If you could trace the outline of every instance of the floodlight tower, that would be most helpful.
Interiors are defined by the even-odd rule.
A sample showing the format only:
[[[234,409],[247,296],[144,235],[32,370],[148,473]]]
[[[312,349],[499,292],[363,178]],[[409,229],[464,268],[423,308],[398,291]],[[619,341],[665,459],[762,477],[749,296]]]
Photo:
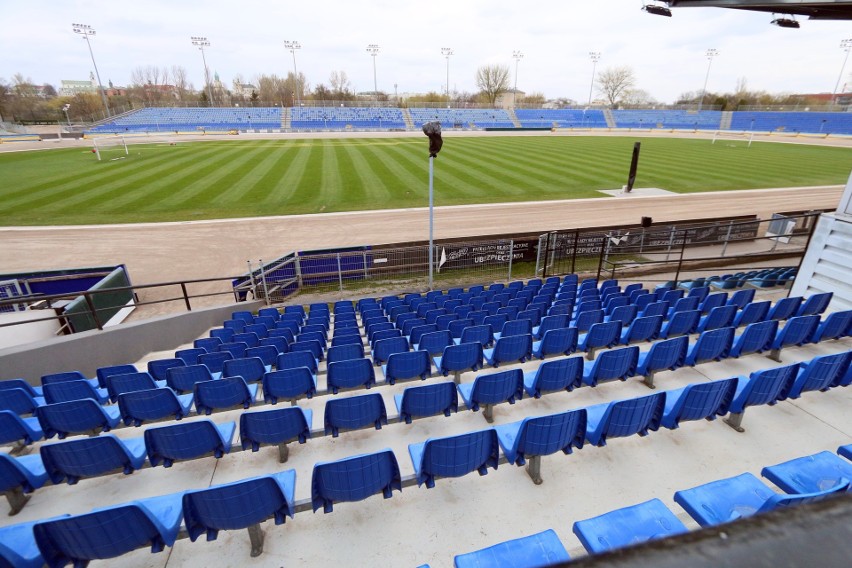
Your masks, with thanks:
[[[211,84],[209,78],[209,73],[204,52],[204,48],[210,46],[210,42],[206,37],[192,36],[191,39],[192,45],[197,46],[201,52],[204,67],[205,79],[207,86],[210,107],[214,104]]]
[[[365,50],[371,55],[373,59],[374,81],[374,96],[377,107],[378,99],[377,81],[376,68],[376,58],[379,53],[380,49],[379,45],[375,44],[369,44]]]
[[[94,68],[96,77],[98,82],[98,86],[106,112],[106,116],[110,117],[111,115],[106,96],[99,74],[89,39],[90,36],[96,36],[96,31],[91,26],[83,24],[72,23],[72,28],[74,33],[82,35],[84,40],[86,40]]]
[[[515,106],[517,91],[518,67],[518,62],[525,56],[522,52],[518,50],[514,50],[512,56],[515,60],[516,64],[515,81],[513,93],[513,101],[512,108],[516,107]]]
[[[293,58],[294,74],[294,86],[296,102],[295,106],[299,106],[298,92],[299,82],[295,55],[296,51],[301,49],[301,44],[297,41],[284,40],[285,49],[291,52]]]
[[[592,77],[591,81],[588,101],[587,106],[591,106],[592,96],[595,78],[596,69],[596,65],[600,60],[601,56],[601,52],[589,52],[589,56],[593,64]]]
[[[845,53],[844,59],[838,79],[833,92],[832,101],[833,104],[836,104],[836,98],[838,90],[844,74],[846,64],[848,60],[849,54],[852,49],[852,39],[845,39],[840,42],[840,47]]]
[[[705,80],[698,106],[698,111],[700,112],[703,104],[703,100],[706,95],[706,90],[713,58],[719,55],[718,50],[711,48],[706,50],[705,55],[708,60],[708,66],[705,78]]]
[[[67,123],[70,128],[71,125],[71,120],[70,122],[69,112],[68,112],[71,106],[70,103],[67,103],[63,105],[62,110],[64,111],[66,118]]]
[[[446,74],[447,80],[446,84],[447,102],[447,107],[450,108],[450,101],[449,78],[449,64],[450,58],[454,53],[452,49],[453,48],[445,47],[440,49],[442,54],[447,60],[447,70]]]

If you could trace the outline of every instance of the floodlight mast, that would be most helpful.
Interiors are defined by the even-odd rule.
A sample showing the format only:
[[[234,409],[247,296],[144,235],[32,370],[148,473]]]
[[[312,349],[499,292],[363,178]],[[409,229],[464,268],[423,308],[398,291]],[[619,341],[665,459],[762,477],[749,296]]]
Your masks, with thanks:
[[[445,47],[440,49],[442,54],[447,60],[446,82],[447,108],[450,108],[450,100],[449,77],[449,66],[450,58],[454,53],[453,48]]]
[[[708,66],[705,78],[704,85],[702,90],[701,97],[698,104],[698,111],[701,112],[703,104],[703,99],[705,98],[707,90],[707,85],[708,81],[713,58],[719,55],[718,50],[711,48],[706,50],[705,55],[708,60]]]
[[[592,78],[590,86],[589,95],[587,106],[591,106],[593,90],[595,78],[596,69],[596,65],[601,57],[601,52],[589,52],[589,55],[592,62],[593,63]]]
[[[520,50],[514,50],[512,56],[515,60],[516,64],[515,76],[515,80],[513,92],[513,97],[512,108],[514,108],[516,104],[517,89],[518,69],[518,64],[520,60],[525,56]]]
[[[837,93],[844,74],[850,51],[852,48],[852,38],[848,39],[841,40],[840,47],[845,53],[840,73],[833,92],[832,99],[832,104],[837,104]]]
[[[371,55],[373,59],[374,81],[374,98],[377,107],[378,105],[377,75],[376,72],[376,57],[379,53],[380,49],[379,45],[375,44],[369,44],[365,50]]]
[[[214,106],[213,96],[212,91],[208,68],[205,55],[204,48],[211,45],[209,41],[206,37],[192,36],[191,39],[192,45],[197,46],[201,52],[204,67],[205,79],[207,86],[210,107]]]
[[[293,58],[294,76],[294,92],[295,106],[300,106],[300,100],[298,91],[299,89],[299,82],[296,61],[296,51],[301,49],[301,44],[297,41],[285,40],[284,42],[285,48],[291,52]]]
[[[86,40],[94,68],[96,77],[98,82],[98,86],[103,102],[107,117],[111,116],[106,95],[100,78],[98,69],[95,60],[89,37],[96,35],[96,31],[91,26],[83,24],[72,23],[73,32],[77,34],[82,35],[84,40]]]

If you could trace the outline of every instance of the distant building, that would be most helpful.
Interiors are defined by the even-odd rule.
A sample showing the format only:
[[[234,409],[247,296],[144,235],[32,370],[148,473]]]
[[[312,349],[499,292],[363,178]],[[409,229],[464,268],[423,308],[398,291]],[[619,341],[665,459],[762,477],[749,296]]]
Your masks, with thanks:
[[[81,80],[66,80],[62,79],[59,91],[59,95],[62,96],[72,97],[80,93],[95,93],[98,89],[97,81],[93,79],[83,81]]]
[[[525,92],[521,90],[510,89],[496,97],[495,104],[498,107],[506,109],[513,107],[516,103],[521,103],[525,95]]]
[[[240,98],[249,99],[252,95],[253,92],[257,92],[258,90],[256,86],[252,84],[246,83],[240,83],[234,80],[233,85],[233,96]]]

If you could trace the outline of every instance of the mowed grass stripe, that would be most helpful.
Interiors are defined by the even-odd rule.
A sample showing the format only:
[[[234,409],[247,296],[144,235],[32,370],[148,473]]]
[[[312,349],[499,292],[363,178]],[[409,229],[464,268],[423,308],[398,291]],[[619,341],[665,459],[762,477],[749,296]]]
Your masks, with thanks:
[[[393,160],[391,156],[385,149],[372,145],[366,145],[364,159],[371,163],[375,174],[385,180],[385,186],[389,192],[386,202],[372,204],[376,208],[380,207],[387,203],[396,203],[403,207],[415,207],[422,203],[422,196],[427,190],[428,180],[419,169],[415,169],[412,164],[407,168],[397,160]]]
[[[288,148],[288,153],[280,155],[276,165],[267,176],[271,186],[261,203],[264,208],[275,206],[271,211],[275,211],[280,214],[288,209],[286,205],[291,198],[304,175],[311,152],[311,148],[300,145],[294,145]],[[260,180],[259,185],[263,184],[268,179]]]
[[[242,165],[239,170],[234,172],[234,178],[229,187],[217,196],[210,200],[211,204],[217,206],[232,203],[243,203],[248,200],[248,195],[257,189],[258,184],[278,162],[279,153],[286,153],[288,150],[277,145],[273,149],[268,146],[258,148],[252,155],[251,159]],[[230,180],[222,179],[226,184]]]
[[[361,205],[360,209],[371,209],[391,201],[392,194],[388,184],[392,179],[383,175],[378,171],[379,161],[367,161],[367,152],[368,144],[362,144],[358,146],[345,146],[343,154],[348,162],[353,178],[350,183],[350,190],[346,192],[347,196],[360,201]]]

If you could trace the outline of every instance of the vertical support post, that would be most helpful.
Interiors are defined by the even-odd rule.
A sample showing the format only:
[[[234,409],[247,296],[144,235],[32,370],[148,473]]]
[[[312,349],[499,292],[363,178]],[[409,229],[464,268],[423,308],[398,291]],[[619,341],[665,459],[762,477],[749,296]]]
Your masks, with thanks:
[[[666,257],[666,262],[668,262],[670,258],[670,255],[673,244],[675,232],[675,227],[676,226],[672,225],[670,231],[670,237],[667,250]]]
[[[248,527],[248,531],[251,545],[251,557],[257,557],[261,555],[263,551],[264,537],[264,533],[258,524],[253,524]]]
[[[257,284],[254,277],[252,264],[250,260],[247,260],[248,272],[251,284],[251,291],[254,298],[257,299]]]
[[[575,230],[574,235],[574,241],[572,253],[571,270],[571,274],[576,273],[576,261],[579,239],[579,230]]]
[[[601,241],[600,248],[599,262],[598,263],[596,279],[600,280],[604,258],[604,256],[608,240],[608,236],[603,234],[603,240]]]
[[[265,304],[268,306],[271,304],[270,300],[265,268],[262,259],[259,259],[260,273],[262,283],[263,287]]]
[[[656,387],[654,383],[654,377],[655,373],[652,371],[645,375],[643,381],[645,385],[652,389],[656,389]]]
[[[303,287],[303,279],[300,260],[300,256],[294,256],[295,270],[297,280],[299,289]]]
[[[365,281],[369,279],[369,276],[367,260],[367,255],[366,251],[362,251],[362,261],[364,269],[364,277]]]
[[[741,423],[744,415],[744,411],[740,413],[730,413],[727,418],[724,419],[724,422],[737,431],[741,433],[745,431],[741,426]]]
[[[340,253],[336,253],[337,267],[339,283],[339,289],[341,292],[344,290],[343,283],[342,270],[341,261],[341,257]]]
[[[192,311],[187,290],[186,283],[182,281],[180,285],[187,310],[188,311]]]
[[[532,480],[534,484],[538,485],[542,484],[543,480],[541,476],[541,455],[535,455],[528,458],[528,464],[526,470],[528,474]]]
[[[721,252],[721,257],[725,257],[732,230],[733,223],[733,219],[729,222],[729,226],[725,237],[723,248]]]
[[[684,229],[683,234],[679,260],[674,281],[674,289],[677,289],[678,284],[685,252],[687,237],[687,229]]]
[[[430,155],[429,162],[429,240],[428,261],[429,265],[428,272],[428,288],[431,292],[433,288],[434,249],[434,214],[433,210],[434,206],[433,188],[434,166],[434,158]]]
[[[20,487],[17,487],[5,493],[10,507],[9,515],[11,516],[16,514],[22,510],[31,497],[30,495],[25,495]]]
[[[535,273],[537,277],[539,275],[542,247],[542,239],[540,235],[536,255],[536,262]]]
[[[513,240],[514,239],[510,240],[509,249],[508,273],[508,275],[507,279],[511,281],[512,275],[513,252]]]
[[[483,416],[488,423],[493,423],[493,404],[484,404],[482,407],[483,412]]]
[[[550,245],[553,234],[551,231],[551,233],[547,233],[546,238],[544,260],[544,264],[542,278],[546,279],[548,275],[548,267],[550,252]]]
[[[289,457],[289,448],[287,443],[279,443],[278,446],[279,459],[279,463],[286,463]]]

